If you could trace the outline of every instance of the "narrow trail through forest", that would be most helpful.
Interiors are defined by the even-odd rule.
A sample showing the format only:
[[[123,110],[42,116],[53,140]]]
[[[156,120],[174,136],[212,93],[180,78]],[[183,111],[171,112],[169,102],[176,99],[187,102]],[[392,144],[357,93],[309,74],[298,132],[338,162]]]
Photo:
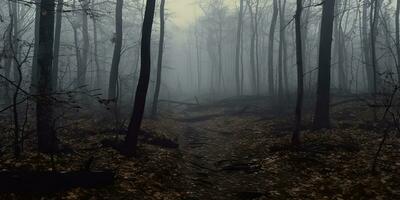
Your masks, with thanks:
[[[261,176],[257,159],[253,159],[248,155],[241,153],[237,153],[236,149],[240,149],[240,140],[236,139],[234,134],[229,131],[229,127],[220,127],[221,119],[216,118],[195,122],[184,122],[184,130],[179,139],[180,147],[183,154],[184,166],[185,171],[183,173],[187,176],[189,196],[193,199],[250,199],[259,198],[265,195],[262,189],[266,187],[265,176]],[[198,112],[185,113],[185,118],[190,118]],[[224,116],[225,121],[227,116]]]

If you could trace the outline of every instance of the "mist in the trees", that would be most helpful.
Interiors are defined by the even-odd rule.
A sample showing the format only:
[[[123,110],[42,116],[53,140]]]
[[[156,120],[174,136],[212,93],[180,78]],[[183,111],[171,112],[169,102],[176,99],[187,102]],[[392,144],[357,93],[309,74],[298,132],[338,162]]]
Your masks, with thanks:
[[[94,199],[399,199],[400,141],[400,97],[400,0],[130,0],[0,0],[0,199],[86,199],[90,197]]]

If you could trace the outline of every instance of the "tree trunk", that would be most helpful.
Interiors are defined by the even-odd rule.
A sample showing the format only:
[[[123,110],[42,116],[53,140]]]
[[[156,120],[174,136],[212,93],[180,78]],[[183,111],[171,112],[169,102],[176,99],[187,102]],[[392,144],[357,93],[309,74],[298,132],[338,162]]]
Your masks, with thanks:
[[[302,41],[303,65],[303,70],[306,72],[310,70],[312,70],[312,68],[309,56],[306,56],[305,53],[306,52],[309,50],[308,40],[308,36],[309,30],[308,30],[310,22],[310,17],[311,13],[310,9],[305,9],[304,12],[302,19],[301,29],[302,37]],[[311,73],[306,75],[308,76],[308,84],[305,85],[305,90],[308,91],[312,89],[311,82],[312,82],[313,74]],[[308,0],[308,3],[305,5],[310,8],[313,2],[312,0]]]
[[[82,29],[83,43],[81,60],[81,64],[77,71],[78,87],[85,87],[87,83],[86,82],[86,77],[88,61],[89,41],[88,22],[87,16],[88,6],[88,0],[84,0],[81,2],[82,6]]]
[[[14,81],[16,81],[17,82],[19,78],[18,71],[19,64],[18,63],[20,60],[20,50],[19,44],[20,46],[19,37],[20,30],[19,23],[19,5],[16,1],[12,1],[12,8],[11,17],[13,33],[12,36],[12,47],[13,61],[12,63],[13,67],[13,71]]]
[[[155,6],[155,0],[146,0],[146,6],[145,13],[142,30],[141,53],[141,67],[139,81],[137,87],[133,111],[130,122],[128,127],[128,131],[121,153],[127,156],[132,156],[136,155],[137,142],[141,124],[143,117],[145,105],[149,82],[151,65],[151,37]]]
[[[376,45],[378,30],[377,31],[377,26],[379,14],[380,4],[379,0],[373,0],[371,1],[370,14],[370,31],[371,55],[371,60],[373,75],[373,95],[375,99],[375,97],[377,92],[378,84],[378,80],[377,74],[378,76],[377,62]]]
[[[400,0],[397,0],[397,3],[395,17],[395,33],[396,45],[397,63],[397,69],[398,81],[398,85],[400,85],[400,18]]]
[[[286,55],[284,51],[286,43],[285,30],[286,23],[285,20],[285,14],[286,0],[279,0],[279,8],[280,28],[279,35],[280,39],[279,43],[278,70],[278,97],[280,102],[284,101],[283,95],[284,97],[284,93],[283,72],[286,67]]]
[[[40,5],[41,7],[41,11],[39,27],[39,48],[37,62],[39,69],[39,85],[38,89],[39,97],[36,102],[36,109],[38,141],[38,147],[39,151],[47,153],[54,152],[56,145],[56,138],[54,130],[52,126],[53,122],[52,115],[53,114],[52,103],[50,96],[52,84],[51,83],[51,78],[53,55],[54,20],[54,14],[55,4],[53,0],[42,0]]]
[[[11,22],[7,27],[5,32],[6,36],[7,39],[4,42],[4,49],[3,51],[4,59],[3,76],[10,80],[11,67],[12,63],[13,55],[12,56],[11,45],[12,27]],[[6,105],[10,105],[11,104],[10,89],[10,84],[9,82],[5,80],[4,83],[4,100]]]
[[[241,43],[242,31],[243,13],[243,4],[244,0],[240,0],[240,5],[239,12],[237,30],[236,39],[236,43],[235,62],[235,72],[236,90],[236,95],[238,96],[241,94],[240,89],[240,68],[239,70],[240,62],[240,57]]]
[[[255,10],[254,17],[254,23],[255,41],[255,63],[256,81],[255,79],[256,85],[256,94],[259,95],[260,95],[260,79],[259,60],[259,35],[258,31],[259,19],[259,0],[256,0]]]
[[[116,31],[114,39],[115,44],[114,49],[111,68],[109,83],[108,96],[109,99],[115,100],[115,104],[117,100],[117,91],[116,93],[119,70],[119,65],[120,61],[122,44],[123,34],[123,22],[122,20],[123,0],[117,0],[115,18],[116,22],[115,29]]]
[[[253,94],[257,94],[257,79],[255,57],[255,42],[256,36],[255,23],[253,9],[251,4],[250,1],[247,1],[247,4],[249,9],[251,24],[251,34],[250,53],[250,61],[251,73],[251,77],[250,79],[252,84],[251,87]]]
[[[301,123],[302,117],[303,94],[304,87],[303,84],[303,55],[302,50],[303,50],[302,46],[301,25],[301,19],[302,11],[303,7],[302,0],[297,0],[296,3],[295,25],[296,43],[296,49],[297,71],[297,97],[295,115],[295,129],[292,138],[292,144],[296,146],[300,144]]]
[[[335,44],[335,51],[337,59],[337,73],[338,89],[343,92],[347,91],[347,86],[346,82],[347,82],[344,66],[345,66],[345,52],[346,52],[344,35],[342,25],[342,21],[343,17],[346,12],[346,6],[347,2],[345,1],[340,0],[336,0],[336,12],[335,12],[337,16],[334,22],[335,24],[334,32]]]
[[[277,0],[273,0],[273,11],[270,28],[269,33],[268,55],[268,79],[269,93],[272,95],[276,94],[275,93],[274,78],[274,64],[273,60],[274,56],[274,41],[275,29],[277,20],[278,10],[278,5]]]
[[[40,4],[41,0],[36,0],[35,3],[36,3],[35,8],[35,17],[34,40],[34,48],[32,66],[30,90],[32,94],[35,94],[37,90],[38,84],[38,72],[39,74],[37,63],[37,59],[39,47],[39,32],[40,12]]]
[[[325,0],[323,6],[322,15],[320,36],[319,59],[318,79],[317,90],[317,100],[314,121],[314,127],[317,129],[325,128],[329,128],[330,126],[329,107],[330,99],[331,59],[332,36],[334,15],[335,0]]]
[[[97,29],[97,21],[96,16],[94,16],[92,17],[93,29],[93,41],[94,51],[93,49],[94,58],[96,69],[96,79],[95,86],[97,89],[101,88],[100,84],[101,82],[100,70],[100,66],[98,58],[98,47],[97,40],[98,36]],[[92,9],[93,11],[95,9],[94,4],[95,6],[95,1],[93,0],[92,1]]]
[[[367,9],[368,5],[365,1],[362,6],[362,27],[363,45],[362,43],[363,49],[364,61],[365,65],[367,80],[367,88],[370,93],[373,93],[374,89],[373,84],[373,72],[371,63],[371,59],[370,48],[371,50],[370,42],[369,37],[370,39],[370,34],[368,30],[368,13]]]
[[[157,73],[155,89],[153,101],[152,110],[152,117],[156,117],[157,114],[158,102],[159,95],[162,75],[163,54],[164,46],[164,41],[165,23],[164,12],[165,4],[165,0],[161,0],[160,11],[160,32],[159,47],[158,54],[157,69]]]
[[[62,19],[63,6],[64,2],[63,0],[58,0],[57,6],[56,9],[55,29],[54,44],[54,52],[53,56],[54,60],[53,62],[52,77],[53,91],[56,91],[58,87],[58,78],[59,60],[60,40],[61,33]]]
[[[380,1],[378,0],[371,0],[370,13],[370,38],[371,52],[370,50],[371,56],[371,60],[373,76],[373,90],[372,95],[374,100],[374,104],[377,104],[377,95],[379,82],[378,72],[379,74],[378,67],[378,63],[376,50],[376,46],[378,31],[378,22],[380,6]],[[373,109],[373,118],[375,122],[377,119],[377,111],[375,107]]]
[[[222,19],[219,20],[218,37],[218,72],[218,89],[220,92],[223,86],[223,64],[222,51],[223,47],[222,46],[223,42],[222,29]]]
[[[196,52],[197,70],[197,89],[200,94],[201,90],[201,86],[202,84],[201,80],[202,76],[201,75],[201,57],[202,59],[201,52],[200,42],[199,39],[198,24],[196,24],[195,31],[195,40]]]

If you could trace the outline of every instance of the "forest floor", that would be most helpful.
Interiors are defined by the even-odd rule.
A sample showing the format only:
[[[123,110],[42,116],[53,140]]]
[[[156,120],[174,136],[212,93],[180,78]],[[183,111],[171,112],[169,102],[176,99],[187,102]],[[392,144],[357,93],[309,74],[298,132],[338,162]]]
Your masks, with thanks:
[[[28,194],[0,193],[0,199],[172,199],[191,199],[195,200],[210,199],[244,200],[251,199],[400,199],[400,137],[395,134],[390,134],[378,159],[376,172],[372,173],[371,168],[376,152],[383,137],[379,125],[368,122],[368,110],[363,105],[351,103],[333,107],[332,117],[333,128],[329,130],[310,131],[311,114],[305,115],[302,146],[295,149],[289,144],[293,128],[292,109],[267,106],[265,99],[248,98],[244,99],[229,99],[208,105],[188,106],[179,105],[163,110],[158,120],[145,119],[142,130],[155,137],[175,141],[180,147],[167,146],[161,147],[152,139],[140,143],[137,158],[125,158],[112,149],[102,147],[101,142],[104,138],[111,138],[117,135],[105,123],[88,116],[67,123],[59,131],[60,140],[72,150],[61,155],[51,156],[40,154],[30,147],[34,146],[35,137],[27,137],[25,151],[20,159],[16,159],[5,149],[0,156],[0,170],[47,171],[73,171],[80,170],[86,161],[93,158],[91,170],[112,170],[116,172],[115,184],[104,187],[88,189],[78,188],[50,194]],[[8,126],[3,124],[3,131]]]

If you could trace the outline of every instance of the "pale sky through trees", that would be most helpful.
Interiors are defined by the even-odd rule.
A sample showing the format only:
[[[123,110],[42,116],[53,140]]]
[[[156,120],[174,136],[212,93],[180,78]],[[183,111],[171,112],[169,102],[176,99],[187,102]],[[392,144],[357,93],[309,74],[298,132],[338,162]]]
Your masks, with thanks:
[[[181,28],[186,26],[189,24],[193,23],[196,19],[197,17],[203,14],[198,2],[202,0],[169,0],[167,1],[166,2],[166,7],[171,16],[170,20],[175,24]],[[224,3],[228,6],[234,7],[235,5],[235,0],[229,0]]]

